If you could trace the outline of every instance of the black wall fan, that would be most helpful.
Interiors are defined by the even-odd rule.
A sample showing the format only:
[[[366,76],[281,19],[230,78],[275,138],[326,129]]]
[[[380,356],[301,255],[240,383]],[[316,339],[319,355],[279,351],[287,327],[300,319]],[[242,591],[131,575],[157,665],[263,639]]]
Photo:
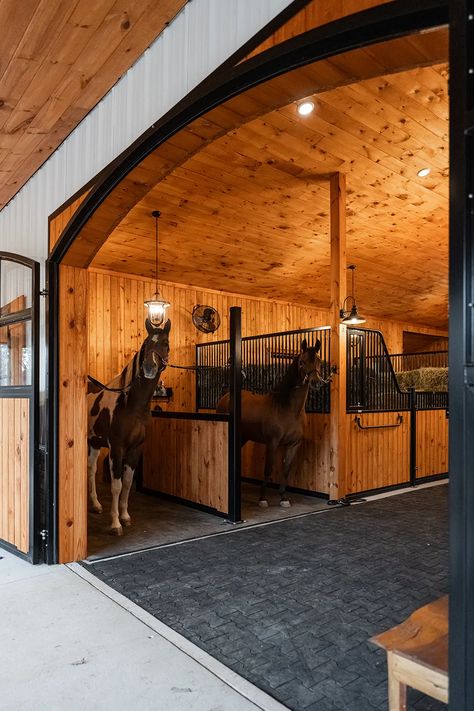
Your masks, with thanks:
[[[220,316],[217,310],[211,306],[198,304],[194,306],[192,314],[192,321],[196,328],[202,332],[207,333],[214,333],[219,328],[221,321]]]

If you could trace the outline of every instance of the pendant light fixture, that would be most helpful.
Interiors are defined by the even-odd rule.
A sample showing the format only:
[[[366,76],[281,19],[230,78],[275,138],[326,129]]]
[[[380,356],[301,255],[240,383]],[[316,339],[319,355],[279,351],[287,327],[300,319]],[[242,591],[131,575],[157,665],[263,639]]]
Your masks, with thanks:
[[[155,292],[153,295],[152,299],[145,301],[144,304],[147,310],[147,316],[153,326],[157,327],[161,325],[165,319],[167,309],[170,305],[170,303],[161,299],[158,286],[158,220],[161,214],[157,209],[151,213],[155,220]]]
[[[341,322],[345,325],[356,325],[365,323],[366,319],[358,313],[355,297],[355,274],[356,265],[350,265],[347,267],[352,273],[352,284],[351,291],[352,293],[345,298],[340,311],[340,316]],[[347,307],[349,300],[353,303],[349,310]]]

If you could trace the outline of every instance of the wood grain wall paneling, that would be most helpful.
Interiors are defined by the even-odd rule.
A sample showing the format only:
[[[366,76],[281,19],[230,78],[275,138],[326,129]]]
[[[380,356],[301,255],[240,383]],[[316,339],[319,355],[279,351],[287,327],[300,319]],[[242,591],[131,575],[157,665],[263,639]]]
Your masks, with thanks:
[[[231,306],[242,306],[242,328],[244,336],[249,336],[278,331],[327,325],[327,314],[319,309],[288,303],[259,300],[221,292],[198,290],[182,285],[160,282],[161,295],[171,303],[169,314],[172,324],[170,336],[171,363],[175,365],[195,365],[195,345],[229,338],[229,311]],[[154,280],[117,273],[88,269],[89,324],[88,372],[102,382],[108,382],[116,375],[139,348],[145,337],[144,321],[145,315],[144,300],[151,297],[155,288]],[[166,387],[173,387],[174,395],[171,403],[162,407],[176,411],[195,411],[195,374],[191,371],[168,368],[163,374]],[[221,326],[215,334],[209,335],[199,332],[193,325],[191,319],[192,309],[195,303],[208,304],[218,309],[222,319]]]
[[[59,408],[58,459],[59,541],[59,562],[63,563],[85,558],[87,554],[87,419],[86,396],[87,355],[87,270],[60,265],[59,270]]]
[[[348,438],[347,461],[346,493],[350,494],[393,485],[409,482],[409,454],[410,446],[409,423],[409,413],[404,412],[402,426],[391,429],[378,429],[360,430],[354,421],[354,414],[347,415],[349,434]],[[360,415],[363,427],[397,424],[397,413],[364,413]]]
[[[163,297],[172,303],[169,313],[172,324],[170,339],[172,364],[193,365],[195,361],[195,344],[228,338],[228,313],[231,305],[242,306],[243,335],[247,336],[280,331],[329,325],[329,311],[309,306],[251,298],[211,290],[205,291],[183,285],[159,282]],[[103,382],[111,380],[139,348],[144,338],[144,300],[150,297],[155,287],[154,280],[132,275],[88,269],[89,315],[88,372]],[[323,415],[308,415],[304,445],[298,460],[296,473],[291,482],[293,486],[329,494],[330,449],[328,436],[329,418]],[[370,483],[381,486],[397,483],[403,478],[399,470],[390,466],[385,470],[387,459],[394,453],[391,442],[395,439],[388,434],[388,454],[380,447],[381,437],[357,439],[358,433],[351,428],[350,439],[355,438],[356,471],[353,471],[352,459],[348,459],[346,470],[350,481],[349,490],[354,492],[359,477],[364,487],[373,488]],[[164,374],[164,383],[175,391],[171,402],[162,406],[171,411],[195,411],[195,376],[193,372],[168,368]],[[446,335],[446,331],[407,323],[368,318],[365,327],[380,329],[386,339],[389,352],[402,352],[403,331],[409,330],[430,333],[434,335]],[[220,328],[214,335],[205,335],[195,329],[191,321],[193,303],[209,304],[219,310],[223,321]],[[263,447],[250,444],[243,449],[244,475],[258,478],[263,471]],[[366,459],[370,458],[369,472],[365,471]],[[112,321],[111,314],[115,310],[116,315]]]
[[[236,294],[194,288],[185,285],[159,281],[162,296],[172,304],[168,313],[172,323],[170,338],[171,363],[178,365],[193,365],[195,361],[195,345],[229,338],[229,310],[231,306],[240,306],[242,310],[242,331],[245,336],[329,325],[329,311],[307,305],[251,298]],[[145,315],[144,300],[151,297],[155,287],[154,279],[91,268],[88,272],[88,303],[89,323],[88,372],[102,382],[108,382],[118,373],[139,348],[145,337],[144,323]],[[445,330],[403,322],[398,322],[367,317],[366,327],[382,330],[389,352],[402,353],[403,332],[408,330],[435,335],[446,336]],[[181,411],[193,411],[195,407],[195,376],[191,371],[167,369],[164,374],[165,384],[176,389],[170,409]],[[191,320],[192,308],[195,303],[208,304],[218,309],[222,319],[220,329],[212,335],[203,334],[193,327]],[[115,312],[112,329],[112,311]]]
[[[435,475],[448,472],[449,466],[449,422],[445,410],[417,411],[417,478]]]
[[[29,459],[30,426],[29,417],[29,398],[0,398],[0,538],[15,546],[21,551],[25,553],[29,552],[29,478],[30,474]]]
[[[143,481],[144,488],[189,500],[214,509],[222,513],[228,513],[228,422],[159,418],[152,418],[148,427],[144,450]]]
[[[293,472],[290,476],[288,483],[291,486],[322,494],[329,494],[331,481],[330,472],[331,459],[329,434],[330,416],[326,414],[308,414],[305,423],[303,444],[298,454]],[[265,449],[264,445],[249,442],[242,449],[242,477],[263,480],[265,454]],[[281,482],[281,455],[272,480],[275,484]]]

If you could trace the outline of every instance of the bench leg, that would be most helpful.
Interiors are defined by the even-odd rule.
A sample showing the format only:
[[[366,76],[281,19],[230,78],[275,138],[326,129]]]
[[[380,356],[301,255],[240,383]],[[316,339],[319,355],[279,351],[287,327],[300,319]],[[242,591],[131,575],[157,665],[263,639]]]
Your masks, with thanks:
[[[407,707],[407,689],[406,685],[399,681],[396,677],[393,667],[394,656],[392,652],[387,652],[388,678],[389,711],[406,711]]]

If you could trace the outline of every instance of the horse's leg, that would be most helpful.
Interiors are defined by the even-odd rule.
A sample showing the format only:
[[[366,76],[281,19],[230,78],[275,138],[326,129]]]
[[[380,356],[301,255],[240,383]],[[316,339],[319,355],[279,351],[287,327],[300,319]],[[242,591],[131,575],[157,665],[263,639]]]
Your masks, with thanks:
[[[112,496],[111,511],[111,519],[110,534],[119,536],[124,534],[119,517],[119,499],[122,489],[123,463],[122,454],[110,451],[111,492]]]
[[[277,449],[277,443],[272,441],[266,445],[265,455],[264,478],[261,488],[260,493],[259,506],[263,508],[268,507],[268,503],[266,495],[266,488],[269,480],[272,474],[275,456]]]
[[[95,513],[102,513],[102,507],[98,499],[96,489],[96,481],[97,461],[100,453],[100,449],[94,449],[89,444],[88,457],[88,480],[90,500],[90,510]]]
[[[128,503],[129,495],[133,480],[134,472],[138,464],[142,449],[140,446],[125,455],[123,475],[123,485],[119,500],[119,515],[121,524],[126,527],[131,525],[131,518],[128,511]]]
[[[280,498],[280,506],[285,507],[290,507],[291,504],[286,493],[286,489],[291,468],[301,444],[301,440],[293,443],[286,447],[283,463],[283,467],[282,480],[279,488]]]

